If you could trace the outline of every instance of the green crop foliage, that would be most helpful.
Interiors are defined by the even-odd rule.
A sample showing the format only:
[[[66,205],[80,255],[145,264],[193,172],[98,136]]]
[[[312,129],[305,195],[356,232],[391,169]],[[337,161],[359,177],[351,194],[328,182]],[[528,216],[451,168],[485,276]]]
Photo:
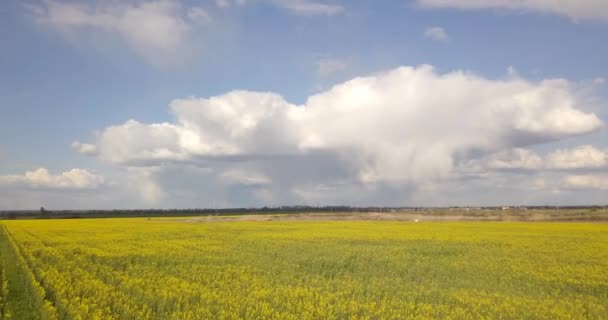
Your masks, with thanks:
[[[608,319],[608,223],[531,223],[481,222],[420,223],[404,222],[229,222],[191,223],[174,219],[91,219],[83,220],[6,221],[2,223],[8,232],[1,235],[3,246],[14,240],[16,252],[33,279],[23,282],[40,296],[31,302],[42,309],[41,316],[63,319],[453,319]]]

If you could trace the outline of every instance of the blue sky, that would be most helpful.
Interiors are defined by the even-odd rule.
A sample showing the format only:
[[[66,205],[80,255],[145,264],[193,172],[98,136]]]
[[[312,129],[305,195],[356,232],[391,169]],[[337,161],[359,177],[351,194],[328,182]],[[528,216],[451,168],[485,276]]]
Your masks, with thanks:
[[[603,1],[558,1],[555,5],[533,0],[516,6],[505,0],[487,6],[471,0],[367,1],[262,0],[239,1],[8,1],[0,3],[0,192],[0,209],[39,208],[98,208],[250,206],[289,204],[466,205],[601,203],[608,193],[607,84],[608,72],[608,5]]]

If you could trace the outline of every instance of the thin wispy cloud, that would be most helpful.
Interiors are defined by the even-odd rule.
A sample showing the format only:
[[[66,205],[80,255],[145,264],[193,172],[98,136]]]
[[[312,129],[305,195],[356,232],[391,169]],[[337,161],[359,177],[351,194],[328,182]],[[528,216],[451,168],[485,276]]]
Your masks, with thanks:
[[[92,173],[84,169],[74,169],[64,172],[54,174],[45,168],[39,168],[31,171],[28,171],[22,175],[8,175],[0,176],[0,186],[4,185],[6,186],[19,187],[19,186],[36,189],[77,190],[96,189],[105,182],[102,176]]]
[[[432,40],[439,42],[446,42],[450,39],[447,33],[444,28],[435,26],[436,27],[430,27],[424,30],[424,36]]]
[[[573,149],[559,149],[549,154],[547,158],[547,165],[549,168],[560,169],[585,169],[604,168],[608,169],[608,150],[600,150],[591,145],[584,145]]]
[[[608,175],[603,174],[601,175],[593,175],[586,174],[582,175],[568,175],[563,179],[563,183],[565,187],[574,189],[593,190],[608,190]]]
[[[328,2],[315,1],[311,0],[216,0],[216,5],[221,8],[229,8],[234,6],[241,7],[247,5],[252,5],[258,3],[262,3],[275,6],[297,15],[308,16],[333,16],[344,12],[345,8],[341,5]]]
[[[114,36],[126,46],[149,63],[157,65],[169,65],[182,62],[184,58],[184,53],[195,49],[191,44],[191,36],[195,29],[210,21],[210,15],[201,7],[183,7],[179,1],[162,0],[143,2],[107,2],[96,5],[90,3],[68,2],[53,0],[48,0],[39,5],[31,5],[27,6],[37,22],[59,32],[78,36],[85,37],[87,32],[100,32]]]
[[[574,148],[566,149],[558,149],[550,152],[543,156],[532,150],[521,148],[515,148],[498,152],[472,162],[467,164],[474,166],[502,170],[530,170],[537,171],[546,170],[569,171],[591,170],[608,168],[608,150],[601,150],[591,145],[583,145]]]
[[[168,0],[104,2],[99,3],[85,2],[70,2],[63,0],[48,0],[38,4],[25,3],[23,6],[36,22],[46,29],[56,31],[71,39],[87,40],[89,32],[105,34],[114,37],[120,44],[125,46],[148,63],[160,67],[184,64],[193,60],[202,49],[206,47],[205,41],[198,35],[214,21],[213,14],[209,8],[198,6],[188,6],[185,2]],[[238,0],[217,0],[215,4],[217,8],[241,7],[262,3],[278,7],[290,13],[303,16],[330,16],[342,13],[345,9],[341,5],[307,0],[262,0],[258,1]]]
[[[305,0],[270,0],[272,3],[293,13],[301,15],[325,15],[329,16],[339,14],[345,11],[343,6],[334,4]]]
[[[344,71],[348,69],[351,63],[348,59],[328,58],[320,58],[315,62],[317,74],[321,77],[327,77]]]
[[[602,0],[556,0],[552,1],[542,0],[527,0],[523,1],[505,0],[495,0],[489,1],[481,0],[416,0],[420,6],[428,8],[449,8],[465,10],[474,10],[495,9],[506,10],[516,12],[533,12],[566,16],[573,20],[597,20],[608,21],[608,1]]]

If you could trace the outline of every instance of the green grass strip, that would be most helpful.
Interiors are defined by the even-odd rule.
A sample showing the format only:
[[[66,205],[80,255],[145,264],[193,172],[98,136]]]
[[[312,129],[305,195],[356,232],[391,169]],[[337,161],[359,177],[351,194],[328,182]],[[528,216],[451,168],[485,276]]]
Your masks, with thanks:
[[[0,230],[0,256],[2,260],[3,271],[6,276],[7,284],[6,282],[8,295],[2,300],[6,307],[1,319],[11,319],[54,320],[58,319],[56,311],[51,302],[45,299],[46,294],[44,289],[37,280],[34,274],[21,254],[18,247],[6,229],[5,225],[1,225]]]

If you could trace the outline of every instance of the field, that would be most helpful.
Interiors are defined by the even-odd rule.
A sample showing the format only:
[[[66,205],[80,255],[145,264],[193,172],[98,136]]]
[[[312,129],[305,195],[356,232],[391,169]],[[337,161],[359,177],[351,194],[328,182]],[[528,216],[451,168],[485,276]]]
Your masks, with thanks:
[[[0,251],[2,264],[1,317],[16,319],[561,319],[608,319],[608,223],[490,222],[332,221],[227,221],[204,222],[191,219],[131,218],[125,219],[40,220],[5,221],[0,223]]]

